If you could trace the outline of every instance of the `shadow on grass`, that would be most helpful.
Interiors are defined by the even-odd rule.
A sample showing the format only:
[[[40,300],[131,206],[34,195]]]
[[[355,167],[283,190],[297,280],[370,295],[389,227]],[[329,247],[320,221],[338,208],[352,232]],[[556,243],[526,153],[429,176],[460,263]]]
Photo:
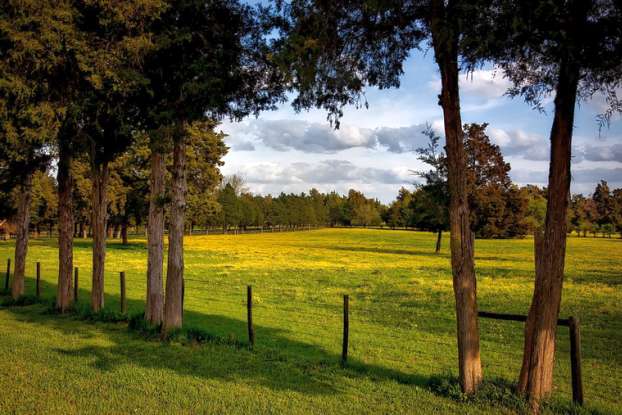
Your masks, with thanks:
[[[112,371],[122,365],[136,365],[144,368],[169,370],[178,374],[206,379],[220,379],[228,381],[250,380],[275,390],[290,390],[313,395],[338,393],[339,389],[334,377],[366,378],[372,381],[391,381],[425,387],[429,382],[429,377],[403,372],[382,366],[366,364],[355,359],[350,359],[345,369],[340,366],[340,355],[328,351],[319,346],[290,339],[286,336],[287,330],[255,325],[258,341],[254,349],[250,350],[241,334],[246,332],[246,321],[219,315],[185,311],[185,319],[202,328],[227,328],[233,337],[214,334],[211,341],[201,344],[183,337],[170,343],[147,339],[136,331],[128,332],[126,323],[90,323],[79,321],[80,312],[65,315],[51,314],[43,304],[29,307],[10,307],[6,308],[24,323],[44,326],[73,337],[78,333],[85,339],[105,335],[108,345],[92,345],[76,349],[72,347],[54,349],[61,355],[78,358],[91,357],[93,369],[105,372]],[[84,300],[76,308],[88,307],[89,292],[80,289],[80,297]],[[55,288],[51,283],[42,284],[42,291],[49,295]],[[129,306],[135,310],[142,308],[142,301],[130,301]],[[115,303],[110,300],[108,307],[114,307]],[[187,327],[186,332],[194,327]]]
[[[423,256],[435,258],[447,259],[447,267],[442,269],[450,273],[450,265],[449,261],[450,255],[449,251],[444,250],[439,253],[434,253],[434,247],[431,243],[429,250],[421,249],[386,248],[378,247],[350,246],[320,245],[313,245],[313,249],[321,249],[339,251],[384,254],[411,256]],[[487,256],[477,255],[475,259],[484,261],[516,262],[516,259],[512,258],[506,258],[498,256]],[[308,249],[308,246],[304,245],[296,245],[299,247]]]
[[[121,240],[117,239],[108,239],[106,242],[106,249],[114,251],[146,251],[147,249],[146,241],[130,240],[127,244],[123,244]],[[58,248],[58,242],[57,238],[39,238],[35,239],[30,239],[30,244],[53,248]],[[92,238],[73,238],[73,245],[75,249],[91,249],[92,245]]]

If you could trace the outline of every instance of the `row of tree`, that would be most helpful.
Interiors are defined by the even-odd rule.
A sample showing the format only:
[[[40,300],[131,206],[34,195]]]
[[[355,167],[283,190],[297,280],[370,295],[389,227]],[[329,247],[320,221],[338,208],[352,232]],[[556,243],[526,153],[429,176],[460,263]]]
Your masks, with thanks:
[[[442,232],[448,230],[448,189],[446,177],[446,158],[439,146],[440,137],[428,128],[423,132],[429,139],[428,147],[418,149],[420,159],[430,166],[431,170],[416,172],[424,182],[410,190],[402,186],[395,200],[387,206],[353,189],[343,196],[335,192],[322,193],[315,189],[300,194],[260,195],[250,192],[243,179],[235,175],[222,179],[218,170],[219,158],[227,152],[222,140],[224,136],[208,129],[206,134],[189,136],[186,152],[189,168],[193,174],[189,174],[185,229],[191,234],[197,227],[202,229],[221,228],[225,230],[255,228],[304,228],[311,226],[383,226],[424,230],[438,233],[436,251],[440,250]],[[498,147],[490,142],[484,132],[486,125],[473,124],[464,126],[466,146],[468,152],[469,196],[471,227],[476,236],[482,238],[512,238],[534,233],[543,226],[546,206],[546,191],[530,184],[520,188],[509,179],[510,166],[503,159]],[[109,167],[110,175],[107,190],[107,238],[120,238],[128,244],[128,228],[140,229],[147,222],[149,190],[149,150],[147,141],[144,137],[139,139]],[[573,194],[568,209],[568,231],[581,236],[602,234],[610,237],[615,232],[622,234],[622,189],[610,190],[606,181],[600,181],[591,196]],[[39,172],[33,174],[30,213],[30,231],[37,235],[44,231],[52,232],[57,222],[57,184],[50,172]],[[73,207],[75,218],[74,237],[92,237],[89,213],[91,209],[90,195],[92,184],[86,161],[74,160],[72,170],[74,178]],[[0,217],[12,225],[17,217],[20,195],[16,188],[5,194],[10,197],[2,206]],[[221,156],[207,158],[205,152]],[[167,173],[165,180],[169,184],[172,177]],[[170,170],[170,157],[165,163]],[[165,208],[165,222],[169,214]]]
[[[131,220],[147,220],[148,260],[146,321],[162,326],[163,336],[182,325],[183,265],[183,238],[188,188],[197,199],[188,202],[202,204],[201,193],[212,192],[220,177],[217,169],[226,150],[220,135],[214,132],[215,120],[225,117],[236,119],[270,108],[283,99],[284,83],[277,66],[269,61],[272,41],[267,38],[273,27],[266,21],[267,11],[235,1],[155,0],[119,2],[118,1],[4,1],[0,9],[0,126],[0,173],[6,186],[17,194],[15,267],[11,290],[14,298],[23,295],[32,199],[36,196],[35,180],[46,189],[46,203],[54,199],[49,193],[52,187],[45,173],[55,160],[57,212],[55,216],[47,206],[38,212],[36,226],[48,224],[57,216],[59,236],[59,274],[56,304],[61,313],[72,307],[73,236],[88,221],[93,241],[93,263],[91,307],[96,312],[104,307],[104,277],[107,219],[123,228]],[[166,208],[168,212],[169,247],[166,289],[163,285],[163,242]]]

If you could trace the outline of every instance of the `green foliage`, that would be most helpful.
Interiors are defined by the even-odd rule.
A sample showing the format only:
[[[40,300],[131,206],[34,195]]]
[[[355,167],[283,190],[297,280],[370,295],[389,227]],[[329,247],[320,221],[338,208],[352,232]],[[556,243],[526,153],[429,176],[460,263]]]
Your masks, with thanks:
[[[527,413],[529,406],[527,401],[516,393],[516,386],[503,379],[499,379],[485,380],[474,395],[466,395],[461,390],[459,381],[456,377],[450,375],[436,376],[432,377],[429,382],[429,387],[433,392],[460,402],[476,404],[483,404],[495,407],[511,409],[519,413]]]
[[[491,143],[485,132],[487,124],[469,124],[464,126],[464,141],[467,158],[467,186],[469,194],[470,216],[471,227],[478,237],[493,238],[503,238],[523,236],[527,233],[528,227],[527,215],[529,199],[517,186],[513,185],[509,176],[510,164],[505,162],[498,146]],[[419,159],[430,166],[430,170],[415,173],[425,180],[424,184],[419,186],[413,195],[410,208],[412,220],[410,225],[422,229],[434,231],[447,229],[448,223],[449,191],[447,181],[447,159],[439,144],[440,138],[429,126],[423,132],[429,139],[428,147],[417,149]]]

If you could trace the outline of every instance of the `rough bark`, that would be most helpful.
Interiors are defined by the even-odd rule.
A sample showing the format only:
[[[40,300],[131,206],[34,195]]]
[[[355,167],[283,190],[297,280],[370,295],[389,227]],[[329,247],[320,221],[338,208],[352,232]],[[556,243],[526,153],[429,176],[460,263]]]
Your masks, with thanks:
[[[106,245],[107,199],[106,190],[109,173],[107,161],[101,163],[94,163],[92,166],[92,179],[93,185],[91,201],[92,209],[91,225],[93,234],[92,259],[92,276],[91,307],[92,311],[97,312],[104,308],[104,274],[106,250]]]
[[[458,62],[458,28],[453,25],[454,20],[449,15],[450,11],[442,0],[433,0],[430,23],[435,57],[441,76],[442,91],[439,100],[443,110],[448,166],[448,181],[450,196],[450,205],[449,209],[451,261],[456,308],[459,375],[461,386],[464,393],[470,394],[476,391],[482,380],[477,309],[476,282],[474,266],[474,237],[470,228],[467,184],[466,163],[460,107],[458,79],[459,75]]]
[[[72,283],[73,261],[73,202],[72,198],[73,178],[71,172],[71,166],[72,160],[71,151],[68,144],[62,138],[59,147],[59,155],[57,179],[59,200],[58,205],[59,256],[59,273],[57,289],[56,307],[61,312],[67,311],[73,305],[73,290]]]
[[[552,391],[556,332],[561,300],[564,270],[567,228],[567,210],[570,186],[571,147],[574,112],[579,75],[579,69],[567,63],[562,63],[556,93],[554,118],[550,136],[551,146],[546,218],[542,233],[536,233],[535,244],[535,267],[536,273],[533,297],[525,327],[525,337],[523,361],[518,386],[520,391],[528,395],[533,409],[537,411],[538,403]]]
[[[11,291],[13,299],[17,299],[24,294],[24,278],[29,235],[30,213],[30,207],[32,196],[32,174],[27,174],[23,182],[19,187],[20,192],[18,198],[18,208],[16,220],[16,235],[15,252],[14,271]]]
[[[150,179],[150,196],[149,213],[147,227],[148,253],[147,276],[147,288],[145,317],[146,321],[152,324],[157,325],[161,324],[163,316],[163,307],[164,303],[163,290],[163,246],[164,224],[164,209],[165,191],[164,178],[165,174],[162,154],[156,150],[152,150],[150,160],[151,164]]]
[[[442,230],[439,229],[437,232],[437,237],[435,249],[435,253],[439,253],[441,249],[442,234]]]
[[[121,225],[121,233],[122,243],[123,245],[127,245],[128,243],[128,225],[126,220],[124,219]]]
[[[183,245],[186,199],[185,150],[183,138],[179,137],[175,139],[173,154],[171,215],[170,213],[168,263],[167,270],[165,306],[163,328],[163,336],[167,336],[171,331],[182,326],[183,314],[183,276],[184,268]]]

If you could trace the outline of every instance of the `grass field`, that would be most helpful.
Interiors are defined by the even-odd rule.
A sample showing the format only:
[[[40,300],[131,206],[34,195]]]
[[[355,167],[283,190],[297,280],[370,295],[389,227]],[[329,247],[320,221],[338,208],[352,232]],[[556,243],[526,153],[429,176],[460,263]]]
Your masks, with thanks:
[[[0,309],[0,413],[350,413],[516,413],[499,387],[483,399],[465,403],[429,387],[431,377],[456,375],[454,306],[447,239],[439,256],[433,253],[434,235],[402,231],[327,229],[307,232],[226,236],[197,236],[186,238],[186,284],[185,325],[200,328],[224,340],[198,345],[183,340],[164,345],[128,331],[126,323],[98,323],[44,313],[44,304]],[[561,317],[576,316],[581,320],[586,412],[608,414],[622,411],[622,239],[570,238]],[[533,284],[533,240],[518,240],[478,240],[475,245],[480,310],[526,314]],[[514,382],[521,362],[522,324],[482,320],[480,324],[485,378]],[[143,239],[134,239],[127,247],[115,242],[109,244],[106,277],[106,308],[118,310],[118,271],[127,272],[130,313],[142,311],[145,289],[146,247]],[[33,275],[36,261],[41,263],[45,297],[54,297],[57,274],[57,248],[53,240],[34,240],[29,253],[27,291],[34,293]],[[571,400],[568,329],[559,327],[554,399],[545,412],[572,411]],[[80,267],[82,303],[88,302],[90,283],[90,240],[75,240],[75,265]],[[246,287],[253,284],[255,306],[256,348],[235,347],[233,340],[246,341]],[[350,294],[350,364],[346,369],[340,366],[343,294]],[[0,242],[0,264],[13,254],[12,242]]]

